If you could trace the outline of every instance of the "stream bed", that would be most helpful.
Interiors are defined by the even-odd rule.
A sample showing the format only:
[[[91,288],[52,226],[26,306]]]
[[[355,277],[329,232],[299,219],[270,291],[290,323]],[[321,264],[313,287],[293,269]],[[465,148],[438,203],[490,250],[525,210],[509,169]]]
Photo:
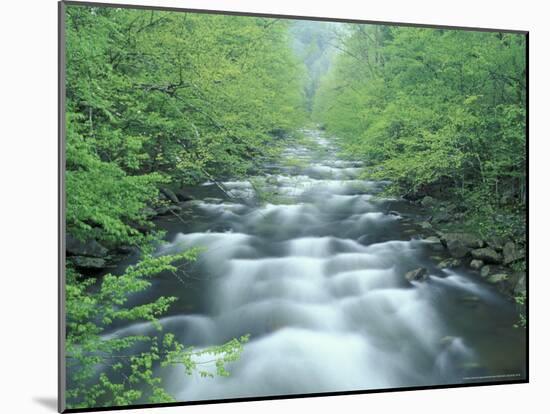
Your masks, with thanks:
[[[166,331],[174,333],[183,344],[201,347],[219,344],[242,335],[251,334],[239,361],[229,364],[230,377],[201,378],[198,374],[187,375],[181,367],[163,368],[164,387],[179,401],[204,400],[377,389],[523,379],[525,375],[525,330],[512,327],[518,318],[513,304],[467,268],[439,269],[436,264],[448,257],[441,245],[421,239],[418,225],[423,213],[418,207],[401,200],[385,198],[379,195],[387,183],[359,179],[361,163],[338,159],[335,147],[316,130],[306,132],[316,144],[314,148],[298,146],[286,149],[285,157],[296,162],[267,167],[268,174],[261,184],[267,195],[263,203],[256,203],[258,182],[230,181],[222,183],[232,198],[223,195],[215,183],[207,182],[193,190],[194,200],[187,202],[179,217],[169,216],[157,220],[157,225],[167,231],[167,243],[159,248],[158,254],[178,252],[193,247],[205,248],[197,261],[189,266],[184,275],[163,274],[153,280],[153,287],[135,301],[151,300],[162,295],[180,298],[161,321]],[[118,327],[109,336],[155,333],[147,323]],[[420,267],[428,268],[428,280],[408,282],[404,273]]]

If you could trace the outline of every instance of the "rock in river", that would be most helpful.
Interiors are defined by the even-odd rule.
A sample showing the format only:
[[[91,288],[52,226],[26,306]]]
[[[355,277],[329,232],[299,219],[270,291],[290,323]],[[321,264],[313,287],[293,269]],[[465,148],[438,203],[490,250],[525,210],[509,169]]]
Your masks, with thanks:
[[[428,277],[428,271],[426,268],[422,267],[410,271],[405,274],[405,278],[409,281],[423,281],[427,279]]]
[[[440,246],[438,247],[442,247],[440,244],[440,240],[438,237],[434,236],[430,236],[423,239],[423,241],[427,243],[434,244],[436,244]]]
[[[481,260],[475,259],[470,262],[470,267],[476,270],[480,270],[484,265],[484,262]]]
[[[461,261],[458,259],[454,258],[450,258],[440,262],[437,266],[437,267],[441,269],[448,268],[455,268],[460,266],[461,265]]]
[[[176,191],[175,193],[180,202],[190,201],[194,199],[194,197],[189,194],[185,191],[180,189],[181,190]]]
[[[471,249],[460,242],[455,240],[447,242],[447,248],[452,256],[456,258],[463,258],[468,255]]]

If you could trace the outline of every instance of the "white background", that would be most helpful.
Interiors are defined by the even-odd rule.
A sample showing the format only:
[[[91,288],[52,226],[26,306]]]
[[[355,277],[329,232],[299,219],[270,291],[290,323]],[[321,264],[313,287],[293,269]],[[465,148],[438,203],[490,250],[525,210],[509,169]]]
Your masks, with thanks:
[[[3,0],[0,14],[1,127],[0,144],[0,241],[0,304],[1,308],[0,343],[0,411],[7,413],[51,413],[55,411],[57,372],[56,325],[57,291],[56,199],[57,147],[57,0]],[[476,413],[487,411],[502,413],[547,412],[550,397],[548,320],[550,297],[550,275],[546,272],[548,221],[545,200],[548,193],[548,122],[550,111],[548,103],[550,13],[545,10],[543,1],[517,0],[462,0],[454,2],[418,0],[342,0],[321,2],[317,0],[151,0],[127,0],[140,4],[330,17],[530,30],[530,112],[531,118],[530,149],[530,294],[531,299],[530,384],[306,399],[156,409],[149,412],[226,413],[238,412],[242,414],[311,411],[370,413]]]

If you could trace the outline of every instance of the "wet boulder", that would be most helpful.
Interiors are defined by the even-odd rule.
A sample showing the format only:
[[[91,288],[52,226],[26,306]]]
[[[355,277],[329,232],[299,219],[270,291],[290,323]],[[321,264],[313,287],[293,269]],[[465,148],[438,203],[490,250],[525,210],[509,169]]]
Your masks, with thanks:
[[[427,280],[428,276],[428,271],[425,267],[421,267],[410,271],[405,274],[405,279],[409,281],[409,282],[416,281],[423,281]]]
[[[488,282],[496,285],[499,291],[503,293],[508,296],[516,296],[522,292],[525,293],[526,290],[525,285],[525,277],[522,281],[522,276],[526,276],[520,272],[510,272],[509,269],[503,268],[502,270],[496,273],[490,275],[487,279]]]
[[[108,250],[98,242],[93,239],[89,239],[85,241],[82,241],[68,234],[67,233],[66,240],[66,250],[68,255],[73,256],[83,256],[100,258],[106,256],[108,252]]]
[[[466,257],[469,253],[471,249],[460,242],[461,241],[454,240],[447,242],[447,246],[446,246],[450,254],[455,258],[462,258]]]
[[[170,189],[166,187],[161,187],[160,190],[161,194],[163,194],[166,198],[167,199],[176,204],[180,202],[180,201],[175,193]]]
[[[515,287],[518,282],[518,275],[512,272],[507,268],[502,266],[492,265],[484,265],[481,270],[481,276],[489,283],[493,285],[502,293],[508,296],[513,296]]]
[[[525,250],[518,248],[516,244],[512,242],[507,242],[503,247],[503,258],[504,256],[503,263],[507,265],[517,261],[522,260],[525,256]]]
[[[461,258],[465,257],[470,254],[471,250],[477,248],[483,247],[484,244],[482,240],[475,236],[469,233],[442,233],[440,239],[441,237],[441,243],[448,249],[450,254],[455,258]]]
[[[481,260],[486,263],[492,263],[497,264],[502,262],[502,255],[494,250],[488,247],[486,248],[475,249],[471,251],[472,258],[476,259]]]
[[[502,283],[503,282],[508,280],[509,279],[509,275],[505,273],[498,273],[496,274],[490,275],[487,279],[488,282],[494,284]]]
[[[179,190],[175,192],[175,193],[180,202],[184,202],[194,200],[194,197],[189,194],[183,190]]]
[[[440,239],[438,237],[434,236],[430,236],[423,239],[423,240],[428,243],[434,244],[438,244],[440,243]]]
[[[470,266],[472,269],[479,270],[484,266],[484,262],[481,260],[475,259],[470,262]]]
[[[507,241],[505,238],[498,236],[493,236],[488,238],[487,237],[486,242],[487,246],[497,251],[498,252],[502,252],[503,248]]]
[[[481,269],[480,273],[483,278],[487,278],[492,275],[500,273],[506,273],[510,271],[506,268],[502,266],[494,265],[484,265]]]
[[[461,265],[461,261],[459,259],[453,258],[449,258],[440,262],[437,266],[437,267],[441,269],[450,268],[455,268],[460,266]]]
[[[115,248],[116,252],[122,254],[122,255],[126,255],[131,253],[137,249],[129,245],[120,245]]]
[[[90,270],[97,271],[105,268],[106,264],[106,260],[102,258],[94,257],[78,256],[74,256],[70,258],[70,259],[74,266],[82,270]]]
[[[478,237],[470,233],[463,233],[457,232],[455,233],[442,233],[441,237],[443,244],[447,244],[450,242],[458,242],[466,247],[473,248],[480,248],[484,246],[484,242]]]

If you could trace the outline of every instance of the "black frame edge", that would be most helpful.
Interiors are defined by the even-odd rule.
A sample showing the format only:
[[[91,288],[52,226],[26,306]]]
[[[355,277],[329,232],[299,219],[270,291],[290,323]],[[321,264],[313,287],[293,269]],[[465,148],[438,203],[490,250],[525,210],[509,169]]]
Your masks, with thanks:
[[[250,402],[255,401],[267,401],[297,399],[341,396],[352,395],[363,395],[383,393],[437,390],[460,388],[482,387],[491,386],[505,386],[519,384],[528,384],[526,379],[501,382],[490,382],[442,385],[435,385],[412,387],[347,391],[318,393],[277,395],[271,396],[245,397],[225,399],[200,400],[165,403],[140,404],[124,406],[100,407],[89,408],[69,409],[62,412],[67,413],[98,412],[120,410],[127,410],[153,408],[162,408],[201,405]]]
[[[474,31],[507,33],[516,34],[527,34],[528,30],[505,29],[481,27],[476,27],[445,25],[414,23],[384,21],[325,17],[319,16],[306,16],[252,12],[234,11],[207,9],[201,9],[178,7],[158,6],[135,5],[123,3],[119,4],[115,3],[87,1],[61,0],[67,5],[76,5],[92,7],[126,8],[147,10],[215,14],[256,17],[273,18],[297,20],[323,21],[341,23],[371,24],[436,29],[444,29]]]

